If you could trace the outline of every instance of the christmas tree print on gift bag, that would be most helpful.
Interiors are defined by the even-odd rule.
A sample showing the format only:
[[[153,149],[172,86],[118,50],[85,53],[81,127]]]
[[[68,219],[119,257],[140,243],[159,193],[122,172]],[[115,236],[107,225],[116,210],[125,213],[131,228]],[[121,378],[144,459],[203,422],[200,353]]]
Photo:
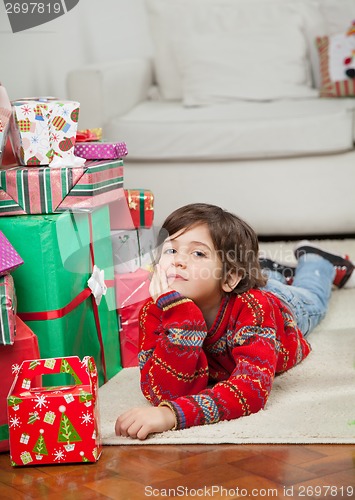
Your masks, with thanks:
[[[38,438],[32,451],[37,454],[35,456],[38,461],[42,460],[43,456],[44,455],[48,455],[48,451],[46,445],[45,440],[43,435],[44,431],[43,429],[40,429],[40,434]]]
[[[58,438],[58,443],[66,443],[64,447],[66,451],[73,451],[75,447],[75,442],[82,441],[82,440],[72,423],[69,419],[64,412],[66,411],[66,406],[60,406],[58,411],[62,412],[60,423]]]
[[[85,462],[97,462],[102,452],[97,395],[98,391],[98,377],[95,362],[92,357],[85,357],[82,361],[76,356],[71,357],[44,359],[24,361],[17,374],[7,400],[11,462],[13,466],[22,465],[51,464]],[[38,376],[46,375],[54,373],[63,373],[71,375],[74,384],[69,386],[47,387],[34,387],[34,379],[38,380]]]

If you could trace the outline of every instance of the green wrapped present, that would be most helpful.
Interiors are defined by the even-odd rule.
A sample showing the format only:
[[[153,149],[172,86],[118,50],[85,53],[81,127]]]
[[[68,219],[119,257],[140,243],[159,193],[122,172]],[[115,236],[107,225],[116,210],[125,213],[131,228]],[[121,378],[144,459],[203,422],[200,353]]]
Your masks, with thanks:
[[[62,214],[0,217],[0,229],[17,249],[23,258],[24,264],[12,273],[16,285],[18,314],[30,327],[38,337],[41,357],[46,358],[62,357],[76,355],[80,357],[93,356],[98,367],[100,384],[114,376],[121,368],[119,337],[119,328],[113,283],[113,261],[110,234],[108,205],[87,213],[78,213],[66,212]],[[95,288],[107,293],[95,299],[87,283],[94,273],[100,278]],[[69,382],[63,380],[63,375],[53,375],[50,385],[58,385]]]

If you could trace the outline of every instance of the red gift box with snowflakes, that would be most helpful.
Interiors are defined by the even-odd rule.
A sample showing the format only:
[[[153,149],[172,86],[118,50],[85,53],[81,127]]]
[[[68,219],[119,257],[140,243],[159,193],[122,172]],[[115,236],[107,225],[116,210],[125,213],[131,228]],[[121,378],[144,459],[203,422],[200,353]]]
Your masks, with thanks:
[[[15,466],[86,462],[97,462],[102,452],[97,394],[98,394],[98,379],[96,366],[93,358],[88,356],[81,361],[76,355],[71,357],[40,359],[23,362],[7,398],[8,406],[8,418],[11,464]],[[39,375],[55,374],[63,373],[72,375],[75,384],[68,386],[46,387],[33,387],[33,379]]]

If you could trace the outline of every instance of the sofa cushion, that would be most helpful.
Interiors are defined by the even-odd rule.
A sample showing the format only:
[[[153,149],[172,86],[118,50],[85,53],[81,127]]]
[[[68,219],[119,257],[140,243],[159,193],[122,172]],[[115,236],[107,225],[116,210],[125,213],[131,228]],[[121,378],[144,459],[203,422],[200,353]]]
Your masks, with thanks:
[[[259,29],[257,33],[240,32],[235,35],[221,37],[214,35],[194,35],[181,40],[175,45],[182,82],[183,102],[185,106],[193,106],[206,105],[238,99],[260,101],[285,98],[302,98],[319,95],[315,89],[311,88],[309,70],[307,63],[307,50],[305,40],[300,31],[290,31],[288,26],[274,28],[275,32]],[[279,35],[283,32],[288,44],[280,43]],[[273,36],[276,31],[278,36]]]
[[[273,81],[277,86],[288,82],[299,86],[300,90],[298,97],[305,97],[304,89],[300,88],[299,71],[288,73],[287,65],[292,61],[296,61],[297,68],[302,74],[302,85],[307,87],[311,86],[311,75],[310,62],[306,52],[311,49],[306,44],[314,41],[315,36],[324,34],[323,28],[317,32],[316,26],[323,20],[317,3],[310,0],[184,0],[147,0],[148,10],[154,47],[154,58],[157,80],[163,99],[181,99],[183,95],[181,59],[190,52],[183,46],[189,40],[201,47],[207,36],[212,38],[215,49],[223,53],[226,41],[235,36],[234,67],[239,76],[244,75],[245,88],[256,76],[250,75],[251,59],[262,62],[266,56],[271,70],[266,70],[264,64],[259,79],[265,78],[271,88],[270,76],[274,77]],[[272,50],[268,50],[263,43],[265,39],[272,44]],[[280,72],[275,73],[274,69],[277,65],[281,66]],[[286,66],[281,79],[282,65]],[[285,47],[289,50],[289,58],[287,63],[287,51]],[[247,50],[249,57],[242,57]],[[205,56],[210,55],[206,49]],[[194,69],[193,63],[189,68]],[[181,51],[185,52],[181,58]],[[283,93],[279,97],[284,98]]]
[[[319,37],[317,39],[317,44],[319,52],[321,79],[320,97],[340,97],[355,96],[355,25],[354,27],[354,33],[350,35],[342,33],[336,35]],[[346,76],[348,71],[351,76]]]
[[[258,102],[236,101],[229,104],[222,104],[206,107],[187,108],[175,101],[147,101],[140,104],[125,115],[111,120],[107,127],[111,135],[106,139],[113,140],[119,138],[129,144],[129,159],[154,160],[224,160],[311,155],[351,150],[353,143],[353,117],[355,102],[350,99],[316,99]]]

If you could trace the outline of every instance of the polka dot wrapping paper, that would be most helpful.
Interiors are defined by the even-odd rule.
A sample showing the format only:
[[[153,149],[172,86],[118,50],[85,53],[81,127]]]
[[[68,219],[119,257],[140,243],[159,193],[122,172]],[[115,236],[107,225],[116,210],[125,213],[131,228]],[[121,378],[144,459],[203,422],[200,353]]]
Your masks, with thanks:
[[[12,271],[22,264],[25,263],[24,262],[20,255],[16,251],[4,234],[0,230],[0,276],[8,273]]]
[[[74,153],[76,156],[90,160],[112,159],[112,160],[121,158],[127,155],[128,153],[126,144],[123,142],[116,143],[102,142],[83,142],[75,144]]]

